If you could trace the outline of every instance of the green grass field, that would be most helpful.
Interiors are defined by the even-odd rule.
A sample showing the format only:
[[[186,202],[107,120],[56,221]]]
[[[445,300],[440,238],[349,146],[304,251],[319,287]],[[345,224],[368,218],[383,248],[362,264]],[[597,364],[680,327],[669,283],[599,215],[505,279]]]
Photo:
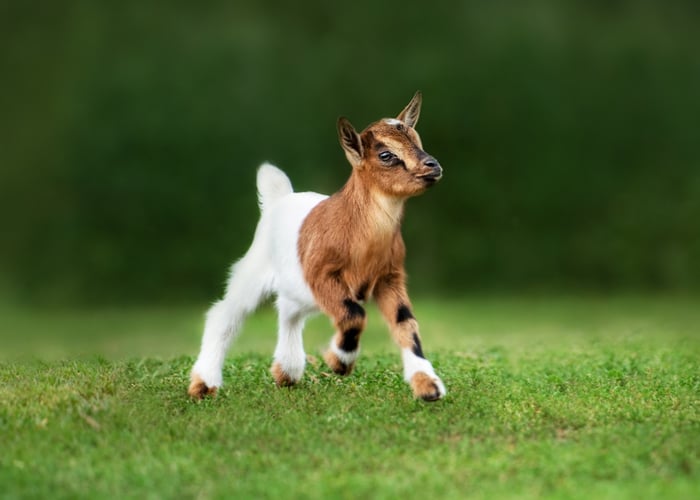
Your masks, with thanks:
[[[621,297],[473,297],[458,301],[417,300],[414,308],[421,323],[426,353],[447,385],[447,399],[431,404],[415,401],[400,375],[400,360],[373,308],[357,370],[347,379],[329,375],[317,355],[330,336],[329,320],[319,317],[309,323],[305,337],[310,360],[303,382],[293,389],[276,389],[267,370],[274,344],[275,317],[268,307],[250,319],[227,361],[224,386],[216,399],[193,403],[186,396],[188,372],[197,349],[205,306],[149,309],[39,310],[2,306],[0,386],[0,498],[196,497],[201,498],[523,498],[696,498],[700,496],[700,304],[696,297]]]

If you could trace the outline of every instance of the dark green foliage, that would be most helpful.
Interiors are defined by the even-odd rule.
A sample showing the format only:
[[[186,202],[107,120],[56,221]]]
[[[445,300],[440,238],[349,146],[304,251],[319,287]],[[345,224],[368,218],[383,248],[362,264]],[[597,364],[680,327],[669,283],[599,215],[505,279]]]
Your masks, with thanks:
[[[425,104],[419,125],[426,149],[445,166],[445,178],[433,191],[409,204],[405,228],[412,285],[423,290],[548,287],[697,289],[700,285],[700,149],[697,144],[700,127],[700,13],[695,2],[449,2],[409,7],[403,2],[306,3],[238,1],[209,3],[206,8],[185,2],[156,3],[69,1],[38,6],[36,2],[8,2],[0,8],[0,107],[0,271],[5,285],[29,298],[96,300],[165,297],[211,299],[220,289],[228,264],[247,249],[257,219],[253,175],[260,161],[271,160],[286,170],[299,190],[337,190],[350,171],[335,137],[336,116],[346,114],[359,129],[376,118],[397,114],[417,88],[423,91]]]

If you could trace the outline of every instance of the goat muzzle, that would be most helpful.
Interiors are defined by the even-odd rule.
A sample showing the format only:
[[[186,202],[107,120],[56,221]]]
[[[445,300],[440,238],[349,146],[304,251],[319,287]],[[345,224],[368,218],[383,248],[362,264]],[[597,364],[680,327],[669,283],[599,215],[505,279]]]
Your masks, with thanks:
[[[420,175],[420,178],[431,184],[437,182],[442,176],[443,172],[442,168],[437,160],[434,157],[430,156],[423,160],[423,166],[430,168],[430,171],[424,174]]]

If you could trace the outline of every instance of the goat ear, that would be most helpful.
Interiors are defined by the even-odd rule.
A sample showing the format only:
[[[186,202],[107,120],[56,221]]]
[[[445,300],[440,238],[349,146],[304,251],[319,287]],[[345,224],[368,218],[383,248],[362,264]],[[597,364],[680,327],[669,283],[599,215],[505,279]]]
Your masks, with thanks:
[[[411,100],[405,108],[400,113],[397,118],[405,123],[410,127],[415,127],[419,117],[422,101],[422,95],[420,91],[417,91]]]
[[[338,135],[340,143],[345,152],[347,158],[350,163],[354,167],[360,163],[363,153],[363,149],[359,135],[346,117],[340,117],[337,122]]]

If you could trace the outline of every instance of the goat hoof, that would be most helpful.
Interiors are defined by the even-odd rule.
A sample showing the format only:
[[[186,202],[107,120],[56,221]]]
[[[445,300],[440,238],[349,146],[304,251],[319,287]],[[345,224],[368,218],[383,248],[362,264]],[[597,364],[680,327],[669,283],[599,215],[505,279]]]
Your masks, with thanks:
[[[279,387],[290,387],[296,384],[298,380],[292,377],[287,373],[285,372],[280,363],[274,362],[271,367],[271,372],[275,381],[276,385]]]
[[[204,381],[197,374],[193,374],[191,378],[191,382],[188,391],[189,396],[195,399],[201,399],[206,396],[216,396],[217,391],[217,387],[208,387]]]
[[[431,402],[439,400],[445,395],[445,391],[440,380],[434,378],[423,372],[417,372],[411,379],[410,384],[413,390],[415,397],[427,402]]]
[[[329,350],[324,355],[324,360],[328,366],[334,373],[342,376],[346,376],[351,374],[354,368],[354,362],[347,364],[340,360],[340,358],[333,352]]]

